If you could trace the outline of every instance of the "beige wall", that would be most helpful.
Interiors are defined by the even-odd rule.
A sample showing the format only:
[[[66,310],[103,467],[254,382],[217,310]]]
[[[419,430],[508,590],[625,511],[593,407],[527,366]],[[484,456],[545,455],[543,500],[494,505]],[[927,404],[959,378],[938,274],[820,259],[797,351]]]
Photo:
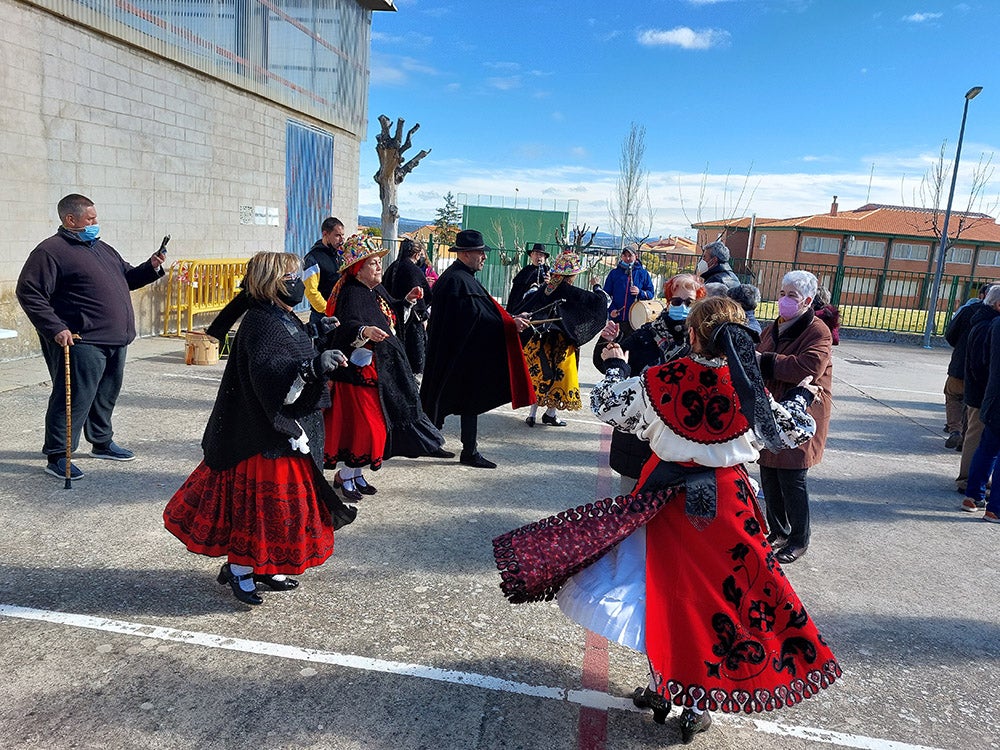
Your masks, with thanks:
[[[38,339],[16,302],[13,285],[30,250],[58,227],[55,204],[65,194],[78,191],[96,201],[103,237],[133,265],[143,261],[156,249],[163,234],[172,234],[169,259],[247,257],[260,250],[284,250],[285,202],[285,133],[288,118],[319,127],[334,135],[333,213],[353,228],[358,212],[359,136],[324,125],[208,77],[81,28],[14,0],[0,0],[0,156],[0,182],[5,205],[5,229],[0,234],[0,328],[18,330],[18,338],[0,340],[0,360],[36,354]],[[161,331],[165,280],[132,294],[140,336]],[[245,225],[240,223],[240,204],[279,208],[279,226]]]

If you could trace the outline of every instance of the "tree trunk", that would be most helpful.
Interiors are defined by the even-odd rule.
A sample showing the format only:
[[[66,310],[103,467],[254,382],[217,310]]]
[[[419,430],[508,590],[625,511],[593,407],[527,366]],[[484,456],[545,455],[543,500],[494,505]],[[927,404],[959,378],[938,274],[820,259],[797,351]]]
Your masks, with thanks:
[[[379,157],[380,167],[373,177],[380,188],[380,199],[382,204],[381,227],[384,246],[394,247],[398,236],[398,223],[399,213],[397,201],[398,187],[408,173],[414,169],[430,150],[422,150],[414,157],[404,164],[403,154],[411,145],[411,135],[419,129],[418,123],[407,132],[404,141],[403,136],[404,120],[400,117],[397,121],[395,134],[390,133],[390,120],[386,115],[380,115],[381,132],[376,138],[376,149]]]

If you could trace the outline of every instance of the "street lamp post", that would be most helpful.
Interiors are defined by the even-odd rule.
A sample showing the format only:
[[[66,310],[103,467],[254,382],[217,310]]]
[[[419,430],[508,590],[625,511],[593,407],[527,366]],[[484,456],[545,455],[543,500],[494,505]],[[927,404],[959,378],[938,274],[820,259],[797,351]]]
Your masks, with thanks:
[[[923,348],[928,349],[932,348],[930,342],[935,323],[937,302],[945,265],[948,240],[948,226],[951,214],[963,139],[969,105],[969,102],[981,92],[983,87],[977,86],[972,88],[966,93],[960,130],[952,173],[952,178],[943,223],[938,255],[924,335]]]

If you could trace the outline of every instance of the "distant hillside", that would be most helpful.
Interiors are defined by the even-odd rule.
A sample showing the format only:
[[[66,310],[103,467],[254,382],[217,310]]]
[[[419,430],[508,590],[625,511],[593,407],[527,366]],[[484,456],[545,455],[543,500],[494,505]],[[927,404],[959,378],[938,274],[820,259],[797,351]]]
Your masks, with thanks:
[[[398,232],[401,234],[411,232],[429,224],[433,224],[433,220],[419,220],[400,218],[398,222]],[[376,216],[358,216],[358,223],[360,226],[373,227],[381,227],[381,218]]]

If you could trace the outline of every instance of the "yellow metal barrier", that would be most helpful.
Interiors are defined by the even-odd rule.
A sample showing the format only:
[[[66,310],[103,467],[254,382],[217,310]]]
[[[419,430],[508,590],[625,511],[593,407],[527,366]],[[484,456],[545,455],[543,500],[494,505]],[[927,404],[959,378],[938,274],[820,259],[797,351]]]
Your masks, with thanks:
[[[241,282],[246,272],[247,259],[211,259],[185,260],[175,260],[170,266],[167,287],[167,298],[164,314],[164,335],[169,335],[172,319],[176,320],[176,336],[193,329],[193,316],[197,313],[220,311],[237,293]]]

